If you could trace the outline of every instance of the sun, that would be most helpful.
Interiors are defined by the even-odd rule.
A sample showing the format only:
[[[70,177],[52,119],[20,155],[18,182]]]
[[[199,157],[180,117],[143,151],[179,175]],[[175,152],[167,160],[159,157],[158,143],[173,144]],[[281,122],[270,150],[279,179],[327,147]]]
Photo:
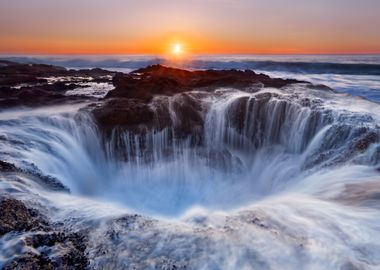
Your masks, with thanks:
[[[172,52],[174,55],[179,56],[182,54],[183,54],[183,47],[181,43],[174,43],[173,45]]]

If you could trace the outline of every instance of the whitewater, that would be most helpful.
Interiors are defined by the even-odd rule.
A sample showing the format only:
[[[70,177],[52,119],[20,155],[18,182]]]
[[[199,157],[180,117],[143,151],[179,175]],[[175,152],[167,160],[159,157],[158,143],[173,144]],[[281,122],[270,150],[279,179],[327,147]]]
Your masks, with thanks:
[[[379,58],[353,60],[347,57],[343,60],[331,59],[279,59],[287,64],[273,64],[273,59],[220,58],[214,57],[187,63],[193,69],[218,66],[236,68],[271,62],[271,68],[258,67],[259,71],[278,77],[300,79],[330,86],[332,90],[303,84],[290,85],[280,89],[261,87],[247,91],[230,88],[220,88],[212,92],[192,91],[171,96],[156,96],[149,105],[155,113],[157,122],[165,112],[169,114],[171,127],[160,130],[148,127],[142,132],[115,129],[109,134],[102,133],[86,109],[89,103],[28,108],[4,109],[0,111],[0,159],[14,164],[23,170],[52,177],[64,185],[70,192],[57,191],[40,183],[27,173],[15,173],[7,176],[1,175],[0,192],[28,202],[54,221],[69,229],[88,231],[89,237],[86,252],[91,267],[97,269],[380,269],[380,144],[378,139],[380,135],[380,85]],[[203,129],[194,129],[189,136],[178,135],[178,108],[190,98],[202,109]],[[65,60],[68,66],[110,65],[109,69],[129,69],[158,59],[134,60],[99,60],[77,59]],[[0,266],[25,247],[23,241],[25,234],[21,233],[15,236],[0,238]],[[296,61],[309,61],[314,70],[289,70]],[[323,73],[319,63],[338,62],[340,69]],[[368,74],[353,69],[364,64]],[[38,59],[56,63],[61,59]],[[107,87],[101,84],[101,91],[109,91]],[[84,94],[94,95],[92,91],[85,90]]]

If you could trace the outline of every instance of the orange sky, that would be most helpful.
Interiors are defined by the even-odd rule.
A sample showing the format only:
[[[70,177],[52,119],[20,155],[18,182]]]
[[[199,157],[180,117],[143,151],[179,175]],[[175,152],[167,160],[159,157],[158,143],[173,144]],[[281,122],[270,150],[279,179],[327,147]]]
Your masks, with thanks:
[[[380,24],[380,1],[372,0],[215,0],[170,1],[166,0],[70,0],[62,1],[40,0],[0,0],[0,54],[167,54],[174,42],[181,42],[187,54],[220,54],[224,53],[243,54],[253,53],[260,54],[275,54],[300,53],[321,54],[380,53],[380,32],[377,28]]]

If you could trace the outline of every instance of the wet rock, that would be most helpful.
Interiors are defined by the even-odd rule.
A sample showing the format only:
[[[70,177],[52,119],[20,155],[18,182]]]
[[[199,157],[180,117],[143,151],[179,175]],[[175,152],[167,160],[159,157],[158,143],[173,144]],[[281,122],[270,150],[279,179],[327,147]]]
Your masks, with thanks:
[[[3,198],[0,202],[0,237],[7,233],[14,232],[22,233],[27,232],[25,240],[21,242],[26,248],[20,248],[21,254],[15,254],[10,260],[5,263],[4,269],[86,269],[88,265],[88,260],[85,254],[87,237],[83,233],[75,232],[69,232],[62,230],[60,226],[49,222],[36,210],[27,208],[22,202],[12,198]],[[13,236],[7,236],[12,238]]]
[[[100,69],[70,70],[60,67],[48,65],[36,64],[23,64],[7,61],[0,60],[0,108],[6,108],[20,106],[32,106],[51,105],[64,102],[82,100],[83,98],[71,95],[70,97],[64,95],[67,90],[71,90],[76,88],[85,87],[84,83],[93,81],[110,82],[112,77],[116,73]],[[60,81],[52,82],[46,78],[57,77]],[[75,83],[72,82],[75,77]]]
[[[113,79],[114,89],[108,93],[103,104],[93,109],[92,113],[101,128],[108,133],[110,128],[121,128],[135,131],[141,129],[141,126],[161,130],[167,127],[173,127],[177,137],[186,137],[192,134],[195,143],[200,142],[195,133],[202,133],[204,123],[203,110],[199,101],[186,92],[193,90],[199,90],[207,92],[223,87],[230,87],[242,89],[255,87],[259,84],[268,87],[280,87],[300,81],[292,80],[273,79],[266,75],[256,73],[252,71],[224,70],[190,71],[166,67],[159,65],[154,65],[133,72],[129,74],[116,74]],[[175,96],[172,103],[164,108],[159,108],[154,111],[152,107],[158,108],[157,104],[153,105],[157,96]],[[257,95],[257,101],[263,103],[270,99],[272,95]],[[176,115],[174,121],[170,116],[172,112]]]
[[[63,77],[67,76],[86,77],[92,77],[96,78],[109,75],[113,76],[116,72],[113,72],[97,68],[92,69],[72,70],[68,70],[65,68],[57,66],[42,64],[29,64],[13,62],[12,61],[0,60],[0,85],[5,85],[10,86],[19,84],[30,83],[43,83],[47,80],[40,77]]]
[[[154,95],[172,95],[177,93],[181,93],[196,89],[202,89],[208,91],[223,87],[229,87],[241,89],[247,88],[261,84],[267,87],[275,87],[279,88],[294,83],[299,83],[302,81],[292,80],[275,79],[263,74],[257,74],[250,70],[241,71],[235,70],[217,70],[195,71],[190,71],[167,67],[159,65],[155,65],[137,70],[130,74],[118,74],[114,77],[113,82],[116,88],[108,93],[107,97],[110,98],[118,97],[135,98],[147,101],[151,100]]]
[[[3,60],[1,60],[0,63],[6,63],[6,65],[1,65],[0,68],[0,74],[2,75],[6,75],[10,76],[15,75],[22,75],[39,76],[43,75],[44,76],[56,74],[62,74],[67,71],[66,70],[65,68],[49,65],[41,64],[26,64],[9,61]]]
[[[0,160],[0,171],[3,172],[14,172],[19,171],[21,170],[17,168],[14,164],[10,163]]]
[[[8,108],[18,106],[28,106],[32,107],[46,105],[51,105],[59,103],[71,101],[80,100],[80,97],[68,97],[58,91],[47,90],[42,87],[23,87],[19,89],[15,89],[8,87],[0,87],[0,108]]]
[[[32,176],[31,179],[38,183],[42,186],[48,188],[48,189],[53,191],[70,192],[70,189],[64,185],[56,178],[52,176],[44,174],[41,171],[35,164],[29,164],[30,168],[29,169],[19,170],[22,172],[27,175]]]
[[[286,107],[289,104],[285,101],[277,101],[277,106],[278,110],[273,122],[273,123],[278,125],[273,125],[273,129],[270,134],[266,130],[266,124],[268,119],[272,117],[270,103],[271,99],[277,95],[270,93],[256,94],[255,97],[242,97],[235,100],[229,107],[226,119],[229,126],[235,129],[240,134],[244,135],[246,139],[251,140],[257,149],[261,146],[265,139],[271,139],[271,142],[275,143],[278,139],[278,135],[283,123]],[[239,144],[234,146],[239,147]]]
[[[164,257],[158,257],[160,258],[155,258],[153,261],[154,268],[156,269],[165,270],[183,270],[187,269],[187,267],[186,263],[178,262],[172,259]]]
[[[38,181],[48,188],[53,191],[70,192],[70,189],[64,185],[56,178],[49,175],[36,174],[36,175],[40,181]]]
[[[0,172],[5,173],[16,173],[17,175],[21,175],[23,174],[28,175],[29,178],[40,184],[45,187],[46,187],[50,190],[57,191],[69,192],[71,190],[65,186],[56,178],[49,175],[46,175],[41,172],[34,164],[30,164],[31,168],[32,169],[23,169],[19,168],[13,164],[11,163],[0,160]]]
[[[144,128],[153,124],[154,113],[150,107],[146,104],[137,99],[120,98],[118,99],[110,99],[103,103],[91,111],[97,121],[100,128],[104,131],[108,131],[114,127],[124,128],[135,131],[139,131]]]
[[[175,117],[173,125],[177,138],[179,137],[184,138],[190,135],[193,135],[198,138],[198,141],[195,137],[194,145],[201,139],[199,137],[203,131],[204,121],[204,117],[202,114],[202,108],[200,102],[189,95],[185,94],[180,94],[172,103],[171,108],[175,114]],[[171,123],[167,123],[165,127],[169,127]],[[160,117],[158,114],[158,118]]]
[[[358,141],[357,142],[355,146],[356,149],[360,151],[364,151],[367,150],[370,145],[378,141],[379,140],[379,136],[378,134],[374,132],[371,132],[367,134]]]
[[[84,244],[86,240],[84,236],[78,233],[68,233],[60,231],[56,232],[52,232],[33,235],[25,240],[29,246],[38,249],[44,246],[45,253],[49,255],[49,261],[54,267],[58,267],[66,269],[83,269],[88,265],[88,261],[85,255],[86,245]]]
[[[47,223],[33,210],[29,209],[21,202],[15,199],[11,198],[3,198],[0,202],[0,236],[1,236],[12,231],[25,231],[34,230],[40,228]]]
[[[231,152],[226,149],[221,150],[213,149],[204,154],[202,153],[197,153],[201,156],[206,158],[206,163],[209,167],[214,168],[221,170],[225,170],[227,172],[232,172],[241,173],[244,169],[244,164],[241,159],[237,156],[233,155]]]
[[[4,270],[15,270],[13,269],[22,270],[51,270],[55,269],[53,265],[47,256],[39,255],[31,253],[28,253],[12,261],[5,265]]]
[[[59,233],[39,234],[31,236],[25,240],[28,246],[40,251],[41,252],[32,253],[28,252],[17,257],[6,264],[4,269],[44,269],[48,270],[53,269],[87,269],[89,263],[85,253],[86,246],[83,244],[84,238],[77,234],[66,234],[61,232]]]
[[[347,124],[343,118],[341,123],[334,123],[325,133],[323,142],[313,155],[308,156],[305,162],[305,169],[314,167],[321,164],[323,167],[334,166],[348,162],[356,164],[377,165],[380,157],[378,149],[374,149],[371,157],[367,156],[367,157],[360,156],[360,154],[368,150],[370,146],[379,142],[379,137],[380,131],[378,127],[358,126],[354,126],[351,124]],[[314,131],[318,130],[318,126],[316,122],[310,121],[310,128],[314,126]],[[369,118],[367,123],[373,120]],[[312,134],[306,134],[311,138]]]
[[[151,100],[155,94],[168,95],[174,95],[172,94],[183,92],[190,89],[184,89],[184,86],[180,84],[180,82],[174,79],[165,77],[153,77],[135,78],[134,76],[127,74],[118,74],[113,78],[113,83],[116,89],[111,91],[107,94],[106,98],[134,98],[142,100],[146,102]]]
[[[31,84],[46,83],[46,80],[42,79],[39,79],[31,75],[25,75],[16,74],[12,75],[4,76],[0,77],[0,85],[13,86],[20,84]]]

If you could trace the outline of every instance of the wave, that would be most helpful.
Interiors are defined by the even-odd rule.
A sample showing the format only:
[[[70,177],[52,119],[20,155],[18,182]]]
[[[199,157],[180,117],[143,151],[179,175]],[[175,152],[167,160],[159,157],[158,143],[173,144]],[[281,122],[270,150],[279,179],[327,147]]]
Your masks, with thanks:
[[[184,60],[180,62],[171,62],[164,58],[145,56],[143,57],[122,57],[118,58],[96,57],[25,57],[5,57],[5,59],[23,63],[40,63],[64,66],[68,68],[83,68],[98,67],[108,69],[137,69],[155,64],[166,64],[183,68],[194,69],[254,69],[266,71],[277,71],[307,74],[330,74],[353,75],[367,75],[380,76],[380,64],[376,61],[367,63],[365,62],[343,62],[338,58],[327,59],[327,62],[315,61],[315,59],[299,58],[292,60],[273,57],[269,60],[252,60],[251,57],[241,59],[237,57],[215,57],[202,59],[202,57],[192,59]]]

